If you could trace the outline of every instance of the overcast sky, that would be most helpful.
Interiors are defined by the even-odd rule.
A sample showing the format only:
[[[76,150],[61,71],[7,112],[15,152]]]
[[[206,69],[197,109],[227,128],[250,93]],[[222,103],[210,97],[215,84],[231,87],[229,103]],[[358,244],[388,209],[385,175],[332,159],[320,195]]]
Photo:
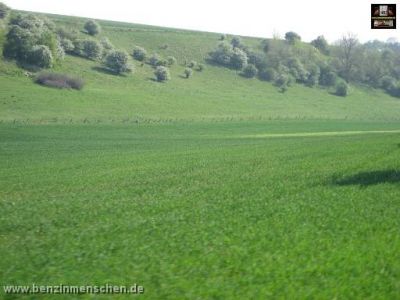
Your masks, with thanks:
[[[400,38],[399,30],[370,30],[370,3],[379,3],[383,1],[363,0],[333,0],[329,1],[317,0],[287,0],[283,1],[249,0],[244,1],[230,0],[115,0],[111,1],[101,0],[96,1],[88,0],[0,0],[15,9],[86,17],[179,28],[261,37],[272,37],[273,33],[279,33],[282,37],[286,31],[294,31],[300,34],[305,41],[309,41],[322,34],[331,42],[337,40],[343,33],[350,32],[356,33],[362,42],[374,39],[386,40],[390,37]],[[392,1],[384,1],[384,3],[397,3]]]

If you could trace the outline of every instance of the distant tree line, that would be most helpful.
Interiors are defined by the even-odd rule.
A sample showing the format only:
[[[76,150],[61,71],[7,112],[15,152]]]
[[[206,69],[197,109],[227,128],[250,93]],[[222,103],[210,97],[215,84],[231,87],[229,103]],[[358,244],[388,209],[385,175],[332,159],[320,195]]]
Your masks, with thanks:
[[[351,34],[344,35],[341,40],[330,46],[323,36],[319,36],[309,44],[301,42],[301,38],[296,32],[286,32],[284,40],[278,39],[264,40],[255,51],[244,44],[241,38],[233,37],[229,43],[226,36],[221,36],[219,44],[209,55],[210,59],[213,63],[239,71],[242,76],[249,78],[257,77],[262,80],[273,82],[278,87],[280,91],[285,92],[294,82],[311,87],[322,86],[333,88],[336,95],[347,96],[349,89],[348,83],[367,84],[376,88],[381,88],[393,96],[400,97],[400,44],[396,42],[388,43],[376,41],[361,44],[355,36]]]

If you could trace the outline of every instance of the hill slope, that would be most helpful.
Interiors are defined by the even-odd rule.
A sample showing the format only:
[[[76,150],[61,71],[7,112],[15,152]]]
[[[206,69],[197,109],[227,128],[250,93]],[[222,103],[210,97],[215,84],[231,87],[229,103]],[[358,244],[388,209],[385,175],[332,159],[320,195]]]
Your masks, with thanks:
[[[153,69],[148,65],[142,65],[131,58],[135,68],[134,73],[126,76],[118,76],[107,74],[99,68],[100,63],[68,55],[62,63],[55,67],[56,71],[83,76],[87,84],[83,91],[64,91],[37,86],[12,62],[0,61],[0,120],[7,122],[98,122],[192,120],[289,119],[340,119],[399,120],[400,101],[377,90],[353,86],[350,96],[343,98],[332,95],[326,90],[319,88],[312,89],[297,84],[283,95],[272,84],[255,79],[246,79],[237,75],[235,71],[207,64],[203,72],[196,71],[189,80],[183,78],[184,62],[194,60],[204,63],[208,54],[218,43],[219,34],[171,29],[106,21],[99,21],[103,29],[100,37],[108,37],[116,47],[131,52],[134,46],[138,45],[146,48],[149,54],[156,52],[163,56],[173,55],[179,63],[171,68],[172,80],[167,83],[161,84],[153,80]],[[66,16],[46,15],[58,25],[73,29],[82,30],[85,19]],[[244,43],[255,48],[260,47],[260,39],[243,37]]]

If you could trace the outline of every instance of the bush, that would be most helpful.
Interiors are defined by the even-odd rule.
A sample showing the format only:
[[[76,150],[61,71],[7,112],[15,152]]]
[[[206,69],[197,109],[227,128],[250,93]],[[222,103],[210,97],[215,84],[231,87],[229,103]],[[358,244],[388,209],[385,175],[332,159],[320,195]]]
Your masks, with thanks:
[[[289,58],[287,64],[289,69],[289,73],[293,76],[296,81],[299,82],[306,83],[307,80],[309,76],[309,74],[303,65],[298,58]]]
[[[320,72],[320,68],[316,65],[312,64],[314,65],[310,65],[308,71],[308,76],[306,82],[305,82],[307,86],[312,87],[316,86],[319,82]]]
[[[390,87],[390,88],[388,92],[389,92],[389,94],[395,97],[400,97],[400,82],[395,83],[393,86]]]
[[[149,64],[153,66],[154,67],[158,66],[159,63],[161,59],[159,55],[155,53],[155,54],[152,55],[149,59]]]
[[[48,68],[52,67],[53,63],[53,56],[50,50],[47,46],[43,45],[37,45],[32,48],[32,49],[29,55],[28,61],[32,64],[38,66],[42,68]]]
[[[329,45],[327,41],[324,36],[318,36],[315,40],[311,41],[311,45],[312,45],[322,53],[326,55],[329,55],[330,50],[329,49]]]
[[[62,48],[63,48],[66,53],[73,53],[75,48],[75,47],[72,41],[66,38],[64,38],[60,40],[60,44]]]
[[[290,83],[290,78],[288,74],[280,73],[282,74],[278,74],[274,82],[275,85],[279,87],[280,92],[284,93],[285,92],[288,90],[288,87]]]
[[[168,66],[170,66],[175,65],[177,61],[175,57],[171,56],[168,56],[167,58],[167,62]]]
[[[239,37],[233,37],[231,41],[231,45],[235,48],[240,47],[242,44],[241,38]]]
[[[112,51],[106,56],[105,61],[105,66],[109,69],[115,73],[119,74],[131,72],[132,70],[128,62],[129,56],[126,52],[122,51]]]
[[[10,8],[6,6],[6,5],[1,2],[0,3],[0,19],[5,19],[7,16],[10,10]]]
[[[160,82],[166,81],[170,79],[170,74],[168,68],[162,66],[158,66],[155,71],[154,73],[156,77],[156,80]]]
[[[210,56],[211,60],[218,64],[226,66],[230,66],[231,57],[233,53],[233,46],[225,42],[221,42],[220,44],[219,42],[217,49],[210,53]]]
[[[41,85],[58,88],[70,88],[80,90],[83,88],[84,84],[83,80],[81,78],[73,77],[66,75],[57,73],[43,72],[38,74],[35,80],[35,82]]]
[[[396,81],[393,77],[387,76],[383,76],[381,79],[379,84],[381,88],[382,88],[387,91],[389,91],[396,85]]]
[[[111,42],[107,37],[103,37],[100,41],[100,43],[103,48],[104,49],[109,51],[114,49],[115,48],[113,44]]]
[[[276,70],[272,68],[268,68],[263,70],[259,73],[259,78],[263,80],[268,81],[274,82],[276,79],[278,75],[278,74]]]
[[[82,46],[83,56],[90,59],[95,60],[101,58],[102,54],[102,47],[100,43],[96,41],[92,40],[85,40],[82,42]]]
[[[289,44],[294,45],[296,42],[301,41],[301,37],[296,33],[292,31],[285,33],[285,39]]]
[[[331,87],[336,85],[337,79],[338,77],[335,72],[328,70],[321,69],[320,79],[319,81],[321,85]]]
[[[235,69],[240,70],[244,68],[247,64],[248,60],[247,55],[244,51],[238,48],[234,48],[233,53],[230,59],[230,65]]]
[[[255,65],[257,68],[257,69],[262,70],[267,68],[268,66],[268,61],[266,60],[266,56],[263,54],[251,51],[248,54],[247,52],[248,59],[248,63],[251,64]]]
[[[198,71],[202,72],[205,68],[203,64],[198,64],[197,69]]]
[[[247,65],[243,70],[243,76],[247,77],[248,78],[255,78],[253,77],[257,76],[258,71],[255,65],[251,64]]]
[[[347,83],[343,81],[341,81],[336,84],[336,90],[335,94],[339,96],[345,97],[347,96],[349,91],[349,87]]]
[[[222,34],[222,36],[221,34],[219,40],[222,41],[223,41],[227,38],[226,34]]]
[[[45,24],[44,20],[34,15],[30,14],[25,15],[19,14],[18,15],[14,17],[10,20],[10,24],[13,25],[19,26],[19,27],[33,31],[34,30],[43,30],[45,26]]]
[[[93,36],[99,34],[101,30],[101,29],[100,25],[95,21],[93,20],[89,20],[85,23],[84,28],[88,34],[93,35]]]
[[[144,61],[146,59],[147,55],[147,51],[143,48],[142,47],[136,46],[133,51],[133,55],[132,55],[134,59],[140,61]]]
[[[190,68],[195,68],[197,64],[197,62],[192,60],[192,61],[189,62],[187,66]]]
[[[188,78],[192,76],[193,72],[194,71],[190,68],[186,68],[184,72],[186,78]]]

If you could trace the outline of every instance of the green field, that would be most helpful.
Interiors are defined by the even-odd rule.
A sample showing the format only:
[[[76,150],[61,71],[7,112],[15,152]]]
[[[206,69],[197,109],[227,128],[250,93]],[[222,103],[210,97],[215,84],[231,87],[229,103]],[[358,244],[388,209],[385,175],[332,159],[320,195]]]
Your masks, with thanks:
[[[347,98],[334,96],[324,89],[296,85],[282,95],[272,84],[255,79],[244,79],[231,70],[209,65],[188,80],[181,78],[183,61],[193,59],[203,62],[220,35],[102,21],[103,36],[108,36],[116,46],[129,50],[138,44],[159,53],[178,57],[178,65],[172,68],[172,81],[162,84],[152,81],[152,67],[136,65],[135,74],[116,77],[100,71],[96,62],[70,56],[55,70],[85,77],[86,85],[82,91],[58,90],[35,85],[14,62],[0,61],[0,285],[126,285],[139,284],[145,287],[144,299],[400,299],[400,101],[378,90],[353,85]],[[52,15],[57,24],[80,28],[85,20]],[[130,295],[82,295],[78,299],[131,299]],[[2,289],[0,299],[38,299],[38,295],[5,295]],[[41,295],[40,299],[75,299],[76,295]],[[250,45],[258,46],[259,39],[244,38]],[[158,48],[166,42],[169,46],[166,51]]]

